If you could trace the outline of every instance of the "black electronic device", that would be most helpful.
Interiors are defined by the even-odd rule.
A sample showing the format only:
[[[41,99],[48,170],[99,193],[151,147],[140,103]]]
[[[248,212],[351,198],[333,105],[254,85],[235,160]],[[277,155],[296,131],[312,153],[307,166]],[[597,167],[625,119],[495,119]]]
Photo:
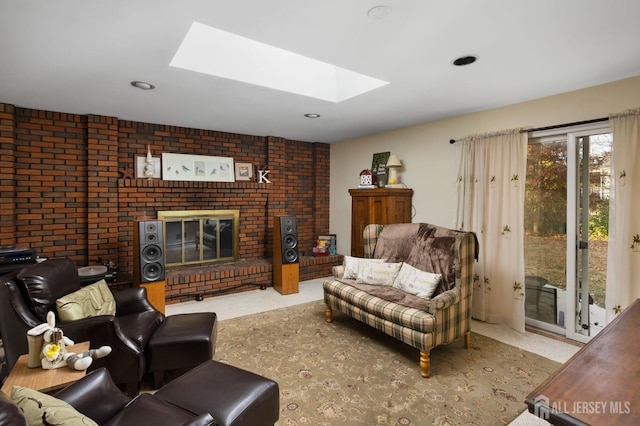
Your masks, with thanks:
[[[274,216],[274,223],[273,283],[274,288],[282,294],[299,293],[299,260],[297,230],[297,224],[294,216]]]
[[[80,280],[81,285],[91,284],[103,279],[108,283],[112,283],[116,282],[117,274],[117,268],[114,266],[110,267],[103,265],[92,265],[78,268],[78,273]]]
[[[0,247],[0,265],[14,264],[19,263],[35,262],[37,255],[35,250],[28,248],[4,247]]]
[[[297,224],[294,216],[277,216],[274,225],[274,257],[276,261],[285,264],[298,263],[299,261],[297,229]]]
[[[162,221],[158,220],[134,221],[133,232],[133,252],[134,256],[133,275],[133,280],[135,284],[160,281],[165,280],[165,268],[163,248],[163,230]]]

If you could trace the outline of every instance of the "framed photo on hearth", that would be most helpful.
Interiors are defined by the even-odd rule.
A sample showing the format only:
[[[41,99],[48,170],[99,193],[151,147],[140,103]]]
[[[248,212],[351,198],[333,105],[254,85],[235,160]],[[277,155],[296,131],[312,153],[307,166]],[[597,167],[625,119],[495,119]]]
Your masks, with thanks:
[[[326,248],[327,255],[333,255],[337,254],[337,241],[336,234],[326,234],[324,235],[319,235],[317,239],[316,247],[322,247]]]
[[[236,181],[249,181],[253,180],[253,167],[251,163],[243,163],[237,162],[239,163],[235,163],[235,177]]]

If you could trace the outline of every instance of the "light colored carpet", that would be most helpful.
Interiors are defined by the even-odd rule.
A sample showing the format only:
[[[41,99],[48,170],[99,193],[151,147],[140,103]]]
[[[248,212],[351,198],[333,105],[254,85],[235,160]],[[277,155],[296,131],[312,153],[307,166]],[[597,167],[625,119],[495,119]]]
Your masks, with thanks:
[[[228,319],[264,312],[283,307],[291,307],[322,299],[322,284],[324,278],[300,282],[299,293],[283,296],[272,288],[235,294],[223,295],[209,298],[199,302],[195,301],[169,305],[165,308],[168,315],[191,312],[215,312],[221,321]],[[577,351],[579,347],[533,333],[520,334],[504,326],[474,321],[472,327],[474,333],[489,337],[512,346],[532,352],[560,363],[566,361]],[[522,404],[522,414],[509,424],[515,426],[527,426],[548,425],[545,421],[537,418],[527,412],[526,407]],[[410,355],[409,364],[413,368],[414,361]],[[311,425],[314,423],[305,423]]]
[[[447,425],[460,424],[477,425],[510,424],[525,408],[524,397],[559,366],[556,362],[478,334],[472,334],[472,349],[465,349],[462,341],[431,350],[432,376],[426,380],[420,376],[417,350],[351,318],[337,313],[332,324],[324,322],[324,303],[317,301],[226,320],[219,322],[215,359],[268,377],[279,382],[281,405],[279,425]]]

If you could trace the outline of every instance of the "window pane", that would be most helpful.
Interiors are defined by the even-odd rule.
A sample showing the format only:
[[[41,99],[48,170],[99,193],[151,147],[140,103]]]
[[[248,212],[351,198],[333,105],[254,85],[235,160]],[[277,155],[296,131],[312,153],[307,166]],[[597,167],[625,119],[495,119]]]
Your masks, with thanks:
[[[233,219],[225,219],[220,221],[220,249],[221,253],[220,257],[226,258],[233,257],[234,253],[233,246]]]
[[[166,264],[177,263],[182,263],[182,221],[167,221],[165,224],[165,230]]]
[[[566,280],[566,219],[567,197],[567,145],[565,137],[551,140],[530,139],[528,147],[527,176],[525,191],[525,294],[525,311],[527,317],[555,325],[564,326],[564,311]]]
[[[203,260],[213,260],[217,259],[218,227],[216,219],[211,218],[203,220]]]
[[[184,236],[184,262],[195,262],[200,260],[199,240],[200,220],[184,220],[184,227],[185,231]]]

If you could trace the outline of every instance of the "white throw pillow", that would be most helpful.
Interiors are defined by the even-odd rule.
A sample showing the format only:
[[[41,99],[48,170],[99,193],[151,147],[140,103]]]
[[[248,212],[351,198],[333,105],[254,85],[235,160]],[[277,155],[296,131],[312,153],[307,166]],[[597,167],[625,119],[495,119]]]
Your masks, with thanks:
[[[394,287],[422,298],[430,298],[435,291],[443,275],[428,272],[420,270],[404,262],[393,284]]]
[[[358,275],[359,267],[360,263],[380,263],[385,261],[385,259],[373,259],[359,258],[346,255],[345,254],[343,263],[344,267],[344,271],[343,278],[356,280]]]
[[[370,262],[361,262],[356,281],[358,284],[364,284],[388,286],[392,286],[397,275],[403,263],[392,263],[380,262],[376,263]]]

